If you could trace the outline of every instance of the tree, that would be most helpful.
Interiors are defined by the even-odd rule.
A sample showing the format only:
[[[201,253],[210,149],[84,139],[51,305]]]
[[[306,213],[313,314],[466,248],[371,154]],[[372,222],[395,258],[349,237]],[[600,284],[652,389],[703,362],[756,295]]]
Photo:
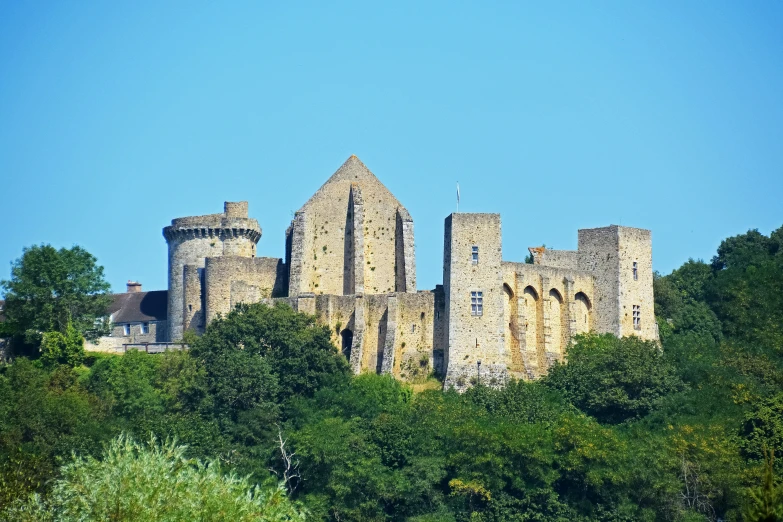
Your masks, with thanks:
[[[66,327],[65,334],[57,331],[44,333],[41,344],[41,359],[43,363],[47,365],[64,364],[72,367],[79,366],[82,362],[84,358],[84,339],[69,321]]]
[[[111,419],[107,418],[108,408],[105,403],[90,393],[79,383],[77,371],[65,365],[56,366],[50,373],[25,357],[17,357],[12,364],[0,368],[0,477],[0,506],[34,491],[42,491],[48,488],[50,479],[54,477],[59,463],[73,451],[83,454],[91,452],[112,435]]]
[[[783,226],[766,237],[755,230],[723,240],[712,263],[714,277],[706,286],[706,300],[722,322],[725,335],[783,351],[783,257],[780,246],[780,239],[783,235]]]
[[[610,334],[597,335],[589,334],[577,336],[576,343],[568,349],[568,364],[555,364],[543,381],[545,385],[560,390],[573,405],[602,422],[615,423],[644,416],[654,409],[666,395],[681,389],[682,383],[655,343],[634,337],[618,338]]]
[[[22,257],[12,263],[11,278],[0,283],[5,295],[7,320],[16,335],[35,334],[53,331],[65,333],[69,321],[77,331],[88,339],[94,339],[108,330],[108,324],[96,325],[102,323],[98,319],[106,315],[106,310],[111,301],[109,284],[104,279],[103,267],[97,264],[94,256],[79,246],[58,249],[46,244],[24,248]]]
[[[279,386],[280,398],[285,399],[293,395],[310,395],[316,390],[332,382],[346,379],[350,373],[347,363],[332,344],[329,329],[317,323],[316,317],[295,312],[287,305],[278,303],[273,306],[258,303],[249,305],[240,304],[225,317],[211,322],[204,335],[196,340],[191,347],[192,355],[203,362],[216,392],[224,387],[239,395],[230,399],[233,404],[242,404],[253,399],[240,394],[238,376],[246,374],[253,368],[257,377],[268,370],[276,377],[277,383],[267,385],[271,391]],[[228,367],[243,366],[247,368],[235,376]],[[257,392],[264,387],[259,384],[247,389],[249,394],[254,388]]]
[[[780,484],[776,479],[774,471],[774,452],[767,452],[765,449],[765,462],[761,486],[749,489],[749,493],[750,501],[743,513],[743,519],[747,522],[779,522],[783,521],[783,484]]]
[[[111,443],[100,460],[93,457],[77,458],[62,468],[62,478],[56,481],[49,499],[43,503],[37,496],[5,513],[8,520],[45,520],[60,521],[83,520],[113,520],[127,522],[198,520],[251,522],[304,521],[306,512],[288,499],[282,485],[267,487],[252,486],[246,478],[223,474],[218,461],[203,462],[184,457],[186,448],[170,441],[159,443],[153,438],[146,444],[140,444],[122,434]]]

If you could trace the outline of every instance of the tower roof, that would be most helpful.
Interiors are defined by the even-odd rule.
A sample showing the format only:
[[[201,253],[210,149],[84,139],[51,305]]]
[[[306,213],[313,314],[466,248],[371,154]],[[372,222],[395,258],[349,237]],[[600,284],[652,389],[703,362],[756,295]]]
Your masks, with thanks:
[[[351,155],[308,200],[302,207],[300,211],[304,210],[315,200],[322,194],[326,192],[330,186],[338,184],[345,184],[348,191],[351,183],[356,183],[363,189],[371,185],[373,192],[381,192],[386,196],[393,199],[396,206],[403,207],[400,203],[383,183],[369,169],[356,155]]]

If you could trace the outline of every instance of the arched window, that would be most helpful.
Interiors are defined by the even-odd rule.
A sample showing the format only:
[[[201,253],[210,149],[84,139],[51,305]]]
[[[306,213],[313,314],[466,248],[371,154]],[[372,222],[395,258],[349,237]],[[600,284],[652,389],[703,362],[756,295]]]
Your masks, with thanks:
[[[586,294],[580,291],[575,296],[575,307],[576,333],[587,333],[592,329],[591,318],[591,303]]]

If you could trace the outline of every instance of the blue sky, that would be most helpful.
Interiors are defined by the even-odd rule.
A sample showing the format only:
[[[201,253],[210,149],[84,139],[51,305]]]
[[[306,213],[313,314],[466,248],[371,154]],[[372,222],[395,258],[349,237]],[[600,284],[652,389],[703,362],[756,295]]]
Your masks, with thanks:
[[[461,210],[502,213],[505,260],[521,260],[531,245],[575,249],[578,229],[616,224],[653,229],[654,268],[666,274],[690,257],[710,259],[722,238],[756,228],[765,233],[783,225],[783,2],[727,2],[694,0],[683,2],[229,2],[0,2],[0,190],[5,227],[0,247],[0,280],[25,246],[44,242],[59,246],[81,245],[98,257],[114,290],[123,290],[126,279],[140,280],[146,289],[166,288],[167,248],[160,231],[173,217],[221,212],[223,200],[250,200],[250,212],[264,228],[258,255],[283,257],[285,230],[293,213],[352,154],[358,155],[412,213],[415,224],[419,288],[432,288],[442,277],[443,219],[455,209],[455,183],[461,185]]]

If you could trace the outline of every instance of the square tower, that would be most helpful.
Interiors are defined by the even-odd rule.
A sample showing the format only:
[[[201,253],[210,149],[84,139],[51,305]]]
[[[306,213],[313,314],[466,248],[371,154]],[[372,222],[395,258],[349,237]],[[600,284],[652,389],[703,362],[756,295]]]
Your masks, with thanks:
[[[658,340],[658,332],[654,312],[651,232],[643,229],[612,225],[608,227],[579,230],[579,268],[593,273],[595,280],[595,329],[599,332],[609,332],[619,337],[633,335],[649,340]]]
[[[445,351],[446,381],[445,386],[463,389],[478,376],[483,383],[502,383],[507,379],[510,356],[505,347],[503,319],[504,315],[501,258],[501,223],[499,214],[455,213],[446,218],[444,245],[444,283],[447,345]]]

